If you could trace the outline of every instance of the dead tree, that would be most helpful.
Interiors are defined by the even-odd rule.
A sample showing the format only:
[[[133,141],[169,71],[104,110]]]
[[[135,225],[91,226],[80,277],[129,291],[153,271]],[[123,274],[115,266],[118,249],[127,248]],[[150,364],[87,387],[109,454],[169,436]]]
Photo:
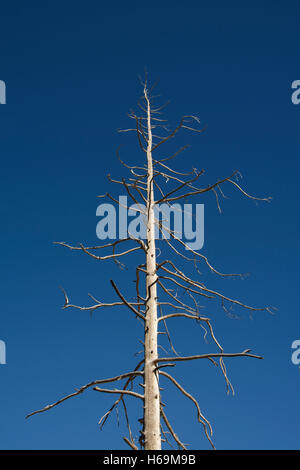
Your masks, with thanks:
[[[134,131],[145,162],[132,166],[119,159],[129,173],[129,177],[118,180],[108,175],[109,180],[121,186],[133,202],[137,212],[146,219],[146,236],[144,240],[127,233],[127,237],[99,246],[72,246],[63,242],[57,243],[70,249],[83,252],[90,257],[98,261],[112,260],[122,267],[121,259],[140,250],[144,253],[144,263],[136,266],[136,292],[134,301],[127,300],[114,281],[110,281],[117,299],[109,302],[102,302],[91,296],[93,303],[88,306],[80,306],[72,304],[64,290],[65,303],[63,308],[73,308],[92,313],[101,308],[125,306],[143,325],[143,347],[144,357],[133,370],[110,378],[92,381],[52,404],[31,413],[27,417],[46,411],[92,387],[96,392],[117,394],[117,399],[99,422],[101,429],[111,413],[120,405],[123,406],[129,435],[123,439],[132,449],[159,450],[162,442],[171,445],[171,439],[182,449],[186,449],[167,418],[159,384],[160,377],[167,379],[186,397],[195,405],[198,422],[202,425],[205,435],[213,448],[211,424],[203,414],[197,401],[165,368],[175,366],[178,361],[207,360],[219,367],[225,379],[228,392],[234,390],[227,373],[225,358],[234,357],[262,358],[258,355],[252,354],[249,348],[237,353],[226,353],[216,337],[209,317],[201,315],[199,301],[219,301],[222,308],[227,312],[229,306],[237,306],[250,311],[271,311],[271,307],[253,307],[241,301],[209,288],[199,279],[198,262],[205,263],[210,270],[218,276],[243,276],[239,274],[225,274],[216,269],[204,254],[192,249],[180,238],[178,234],[155,216],[155,206],[162,203],[168,204],[212,192],[220,211],[220,198],[224,196],[222,188],[224,184],[231,185],[244,196],[255,201],[270,201],[270,198],[261,198],[250,195],[238,183],[238,171],[211,184],[201,187],[194,185],[205,172],[194,168],[188,173],[179,172],[170,167],[168,162],[183,152],[184,146],[170,156],[155,157],[163,144],[169,142],[181,129],[201,133],[203,129],[197,116],[183,116],[176,127],[170,131],[167,122],[161,115],[162,107],[155,107],[146,80],[143,84],[143,94],[138,104],[141,113],[131,111],[129,115],[134,124],[132,128],[122,130],[122,132]],[[198,322],[210,336],[216,348],[215,352],[189,356],[178,355],[173,345],[167,323],[177,316],[189,321]],[[143,416],[139,439],[134,438],[130,425],[125,400],[131,396],[143,403]],[[160,334],[165,334],[173,354],[164,356],[158,354],[158,339]],[[157,261],[157,243],[163,243],[171,254],[170,258]],[[194,275],[188,275],[177,264],[177,257],[184,263],[188,261],[193,263],[195,270]],[[122,387],[109,389],[102,387],[106,384],[123,381]],[[116,203],[121,203],[109,193],[104,195]],[[162,238],[158,241],[155,236],[156,226]],[[143,393],[136,391],[136,385],[142,385]],[[128,245],[122,251],[118,248],[124,245]],[[108,255],[106,249],[112,250]],[[183,299],[182,293],[187,294]]]

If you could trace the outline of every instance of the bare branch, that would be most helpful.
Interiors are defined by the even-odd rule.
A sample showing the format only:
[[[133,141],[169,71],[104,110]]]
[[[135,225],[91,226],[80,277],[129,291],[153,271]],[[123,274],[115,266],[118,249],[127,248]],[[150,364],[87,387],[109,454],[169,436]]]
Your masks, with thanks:
[[[94,254],[89,252],[83,245],[80,245],[82,249],[83,252],[87,254],[91,257],[98,260],[103,260],[116,258],[130,253],[138,250],[141,249],[141,246],[132,248],[124,252],[120,253],[116,253],[109,255],[103,256],[103,257],[95,255]]]
[[[158,322],[170,318],[179,317],[183,317],[200,321],[207,321],[207,318],[205,317],[200,317],[196,315],[192,315],[184,313],[175,313],[171,314],[168,314],[164,316],[158,318]]]
[[[107,307],[123,306],[126,305],[124,302],[116,302],[106,303],[98,301],[95,297],[90,294],[88,294],[93,300],[97,302],[96,304],[89,306],[85,306],[87,307],[75,305],[70,303],[66,292],[61,286],[60,288],[63,293],[65,298],[65,302],[63,307],[64,309],[69,308],[74,308],[83,311],[90,311],[92,312],[97,309]],[[135,302],[130,302],[131,305],[136,305],[140,308],[145,303]]]
[[[106,393],[119,394],[129,395],[139,399],[144,400],[144,396],[135,392],[128,390],[120,390],[116,389],[112,390],[98,387],[94,387],[93,390],[100,392]]]
[[[131,441],[127,438],[125,437],[123,437],[123,439],[129,446],[130,447],[132,448],[130,449],[137,451],[138,449],[138,447]]]
[[[169,201],[174,200],[174,198],[170,198],[169,196],[182,189],[186,186],[197,180],[204,172],[204,170],[199,171],[201,172],[196,172],[195,170],[196,175],[195,177],[190,179],[190,180],[184,182],[176,188],[171,191],[164,196],[164,197],[157,201],[156,200],[156,204],[159,204],[166,200]]]
[[[155,164],[157,164],[163,162],[168,161],[174,158],[181,153],[190,146],[188,145],[186,145],[180,148],[180,149],[170,156],[159,160],[155,160]]]
[[[263,357],[258,355],[250,354],[251,349],[246,349],[248,350],[243,351],[240,353],[214,353],[197,355],[191,356],[187,356],[163,358],[159,358],[155,360],[156,363],[161,362],[166,362],[170,361],[173,362],[184,361],[200,359],[205,359],[217,357],[250,357],[259,359],[263,359]]]
[[[173,438],[180,448],[184,449],[182,450],[187,450],[187,449],[183,443],[182,443],[173,429],[170,423],[167,418],[162,406],[161,407],[161,414],[165,423],[171,434]]]
[[[27,415],[26,418],[30,418],[29,417],[42,412],[49,410],[65,401],[78,395],[82,393],[87,389],[97,384],[110,383],[112,382],[121,380],[125,378],[139,375],[143,375],[143,372],[139,371],[134,371],[128,373],[122,374],[111,378],[98,380],[90,382],[79,389],[78,388],[75,392],[64,397],[54,403],[43,408],[33,412]]]
[[[215,268],[213,267],[206,256],[194,250],[188,246],[188,245],[175,235],[174,231],[170,230],[170,229],[160,222],[159,224],[159,228],[162,234],[164,230],[168,232],[173,239],[179,243],[186,249],[191,252],[197,257],[204,260],[204,261],[211,271],[220,276],[225,277],[245,277],[246,275],[247,274],[235,273],[224,273],[220,272]],[[169,241],[169,240],[164,237],[164,239],[167,243],[172,249],[174,251],[180,256],[189,261],[192,261],[192,259],[187,257],[177,250],[176,249]],[[168,263],[168,259],[164,262]]]
[[[132,304],[128,302],[120,292],[113,280],[110,280],[111,283],[118,296],[120,297],[123,302],[129,309],[133,311],[133,313],[143,320],[145,320],[145,318],[139,311],[134,308]]]
[[[261,198],[252,196],[247,193],[235,182],[230,179],[228,179],[228,183],[229,182],[239,189],[240,192],[248,198],[249,198],[253,200],[260,201],[270,202],[272,199],[272,197]]]
[[[123,393],[121,393],[119,398],[115,401],[111,407],[102,417],[99,421],[98,423],[100,427],[100,429],[102,429],[106,421],[111,413],[118,405],[122,399],[123,397]],[[123,390],[126,390],[129,385],[131,384],[135,377],[135,374],[134,376],[130,376],[127,380],[123,388]],[[144,363],[144,359],[142,359],[138,364],[134,370],[134,372],[138,371],[138,370],[142,365]]]
[[[234,299],[232,299],[216,291],[206,288],[204,285],[192,280],[186,276],[181,272],[177,270],[179,272],[173,272],[165,268],[162,264],[158,266],[166,272],[174,276],[179,278],[185,282],[189,284],[194,286],[202,291],[202,293],[191,289],[190,290],[197,294],[202,295],[206,295],[203,293],[213,294],[210,298],[218,297],[231,303],[236,304],[240,306],[249,310],[256,311],[268,311],[272,314],[271,307],[252,307]],[[159,276],[162,278],[166,278],[175,282],[175,280],[166,276]],[[183,288],[185,286],[179,285]],[[205,296],[209,297],[209,295]]]
[[[203,132],[204,130],[205,129],[199,130],[198,130],[185,126],[184,123],[185,122],[187,117],[193,117],[194,119],[194,116],[183,116],[178,125],[169,135],[160,142],[153,147],[152,150],[153,152],[157,147],[166,142],[175,136],[180,129],[183,128],[189,129],[193,131],[199,132]]]
[[[159,374],[164,376],[168,378],[181,392],[195,404],[197,410],[197,414],[198,422],[202,424],[205,434],[213,449],[215,449],[215,447],[211,439],[211,437],[213,433],[211,425],[209,421],[205,418],[200,409],[200,407],[196,399],[189,393],[177,382],[173,376],[164,371],[159,370]],[[209,428],[210,435],[209,435],[207,427]]]

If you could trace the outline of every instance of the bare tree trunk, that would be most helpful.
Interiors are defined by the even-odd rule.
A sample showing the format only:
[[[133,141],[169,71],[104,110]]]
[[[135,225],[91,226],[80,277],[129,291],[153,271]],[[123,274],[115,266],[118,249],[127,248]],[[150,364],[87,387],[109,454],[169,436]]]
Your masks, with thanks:
[[[147,177],[147,232],[146,277],[146,310],[145,333],[144,341],[145,347],[144,384],[144,428],[145,450],[161,450],[160,421],[160,402],[158,376],[156,369],[156,359],[158,358],[157,335],[157,283],[156,264],[155,231],[154,205],[153,184],[152,149],[151,109],[146,87],[143,92],[147,103],[147,122],[148,134],[147,157],[148,174]]]

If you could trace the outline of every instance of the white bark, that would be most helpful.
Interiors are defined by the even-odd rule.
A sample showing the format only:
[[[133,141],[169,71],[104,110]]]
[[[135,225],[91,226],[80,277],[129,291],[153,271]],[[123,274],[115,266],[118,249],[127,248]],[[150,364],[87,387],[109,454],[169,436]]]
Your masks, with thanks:
[[[146,280],[146,296],[147,300],[146,307],[145,338],[144,392],[145,393],[144,406],[144,428],[145,450],[161,450],[160,419],[160,399],[158,378],[158,374],[155,370],[158,356],[157,337],[157,286],[156,263],[154,209],[153,180],[152,153],[151,109],[146,87],[143,92],[147,103],[147,120],[148,134],[147,157],[148,170],[147,185],[147,242],[146,269],[147,273]]]

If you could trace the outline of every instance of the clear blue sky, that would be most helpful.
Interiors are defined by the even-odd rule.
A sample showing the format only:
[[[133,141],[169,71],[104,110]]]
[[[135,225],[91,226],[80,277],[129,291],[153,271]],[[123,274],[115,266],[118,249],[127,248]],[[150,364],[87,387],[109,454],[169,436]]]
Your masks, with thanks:
[[[201,362],[178,365],[174,373],[198,399],[204,412],[214,426],[216,447],[220,449],[299,449],[299,399],[300,371],[291,361],[291,342],[300,338],[299,281],[299,197],[300,107],[291,103],[291,82],[300,78],[299,57],[299,2],[252,1],[247,2],[153,1],[148,3],[132,1],[124,2],[6,2],[1,5],[1,57],[0,78],[7,84],[7,104],[0,107],[1,193],[1,287],[0,338],[7,343],[7,365],[0,365],[0,445],[2,449],[98,449],[125,448],[123,426],[117,427],[114,416],[101,433],[96,423],[114,399],[91,391],[53,410],[25,421],[28,412],[52,402],[92,379],[110,376],[132,368],[138,359],[133,355],[139,350],[140,324],[126,312],[97,311],[92,319],[83,312],[60,309],[63,299],[58,285],[64,285],[74,302],[86,304],[88,291],[105,301],[115,297],[108,280],[113,277],[124,290],[135,276],[129,271],[121,271],[113,264],[101,264],[53,245],[53,241],[96,243],[96,196],[108,190],[107,173],[123,176],[114,152],[117,145],[123,144],[122,156],[132,162],[142,157],[129,137],[118,135],[115,129],[129,125],[126,114],[141,92],[137,77],[147,67],[153,80],[158,79],[162,99],[172,99],[167,112],[173,123],[184,113],[197,113],[207,125],[206,133],[196,137],[186,134],[180,139],[193,145],[178,163],[178,168],[190,167],[205,168],[208,183],[237,169],[242,172],[244,185],[252,194],[273,196],[272,203],[255,205],[229,187],[226,192],[230,198],[223,201],[223,213],[219,216],[212,195],[197,201],[205,203],[205,252],[221,270],[252,273],[247,280],[222,280],[209,276],[210,286],[255,305],[273,305],[279,307],[276,315],[258,312],[252,318],[238,309],[239,319],[228,318],[216,303],[210,310],[217,333],[227,351],[241,350],[247,347],[264,356],[264,360],[233,359],[226,362],[236,390],[236,397],[227,396],[222,375],[212,365]],[[168,414],[183,441],[191,444],[191,448],[208,448],[191,404],[167,386],[164,400],[168,405]],[[175,336],[177,349],[186,355],[207,350],[200,329],[180,319],[169,325]]]

